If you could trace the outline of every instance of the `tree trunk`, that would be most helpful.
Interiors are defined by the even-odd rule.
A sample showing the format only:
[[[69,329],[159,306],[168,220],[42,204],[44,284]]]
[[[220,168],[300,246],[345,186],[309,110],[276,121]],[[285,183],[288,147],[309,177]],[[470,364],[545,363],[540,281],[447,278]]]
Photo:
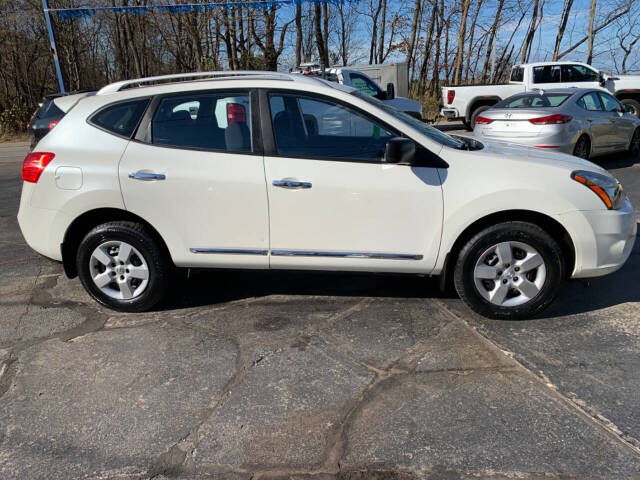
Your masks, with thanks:
[[[570,12],[573,4],[573,0],[564,0],[563,12],[562,13],[561,21],[559,25],[555,43],[554,51],[552,61],[558,61],[558,57],[560,50],[561,43],[565,32]]]
[[[415,0],[414,3],[413,17],[412,19],[411,30],[407,53],[406,61],[407,65],[410,70],[412,69],[413,61],[413,57],[416,44],[416,40],[418,28],[418,22],[420,18],[421,4],[421,0]],[[411,79],[413,75],[413,71],[409,71],[409,78]],[[432,14],[430,21],[433,22],[433,16]]]
[[[380,32],[378,44],[378,53],[376,63],[382,63],[384,56],[384,46],[385,38],[386,22],[387,0],[381,0],[382,8],[381,13],[380,28]]]
[[[597,4],[597,0],[592,0],[591,3],[589,21],[588,35],[587,58],[586,63],[591,65],[593,58],[593,51],[594,37],[595,35],[594,30],[594,26],[595,16]]]
[[[529,28],[522,47],[521,58],[521,62],[524,63],[528,62],[531,50],[532,44],[538,25],[538,18],[539,0],[534,0],[532,16]]]
[[[295,21],[296,27],[296,33],[295,56],[295,67],[297,68],[302,62],[302,25],[302,8],[300,4],[297,4],[296,7]]]
[[[315,7],[314,21],[316,42],[320,63],[327,67],[328,67],[329,63],[328,57],[328,53],[325,48],[325,41],[323,37],[322,28],[321,23],[322,25],[322,13],[320,4],[316,2]]]
[[[477,60],[477,55],[472,55],[475,30],[476,25],[479,13],[483,3],[483,0],[478,0],[478,5],[472,20],[469,38],[467,54],[467,64],[465,72],[465,81],[468,81],[472,58],[476,57]],[[474,74],[475,77],[475,71]]]
[[[486,52],[485,59],[481,76],[482,82],[486,82],[488,69],[491,59],[492,52],[494,47],[494,42],[498,27],[500,22],[502,11],[504,4],[504,0],[499,0],[499,3],[496,12],[494,21],[490,30],[488,44]]]
[[[466,25],[470,4],[470,0],[462,0],[462,10],[458,35],[458,43],[454,66],[454,73],[453,84],[458,86],[461,82],[465,39],[466,35]]]

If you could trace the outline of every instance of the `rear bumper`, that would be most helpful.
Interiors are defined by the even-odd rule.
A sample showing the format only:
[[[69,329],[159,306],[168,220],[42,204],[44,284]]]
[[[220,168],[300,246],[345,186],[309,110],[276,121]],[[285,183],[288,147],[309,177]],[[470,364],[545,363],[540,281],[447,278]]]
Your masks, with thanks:
[[[621,209],[617,210],[577,211],[559,215],[561,223],[567,228],[574,244],[576,256],[574,269],[570,278],[588,278],[606,275],[614,272],[621,268],[628,259],[633,249],[637,234],[637,219],[631,203],[627,200]]]
[[[477,126],[474,130],[474,137],[480,140],[497,141],[503,141],[530,147],[536,147],[545,150],[562,153],[573,154],[575,133],[573,132],[568,132],[563,129],[548,129],[539,132],[523,135],[516,131],[512,132],[497,132],[493,134],[485,134],[485,128],[481,126]]]
[[[461,117],[457,109],[452,107],[441,107],[440,111],[440,115],[448,119],[456,119],[461,118]]]
[[[32,207],[29,202],[22,199],[17,217],[20,228],[27,244],[38,253],[51,259],[61,261],[62,258],[60,246],[63,240],[66,228],[70,223],[71,219],[67,217],[59,211]],[[29,195],[29,186],[23,189],[22,196]]]

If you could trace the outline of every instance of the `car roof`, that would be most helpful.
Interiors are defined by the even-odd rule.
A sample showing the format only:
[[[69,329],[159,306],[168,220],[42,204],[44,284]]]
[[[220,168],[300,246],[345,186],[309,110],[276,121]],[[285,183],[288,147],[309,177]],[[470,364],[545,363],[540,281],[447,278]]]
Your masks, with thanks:
[[[594,88],[593,87],[589,88],[563,87],[565,88],[537,88],[515,95],[531,95],[550,94],[554,93],[557,94],[581,94],[593,91],[598,91],[607,93],[604,89]]]
[[[193,85],[200,88],[214,88],[223,86],[231,88],[241,86],[246,87],[246,81],[255,87],[259,81],[270,82],[293,82],[307,86],[311,89],[316,88],[321,84],[332,88],[336,87],[334,83],[324,82],[321,78],[287,73],[263,71],[215,71],[213,72],[197,72],[149,77],[121,81],[109,84],[98,91],[97,96],[107,95],[134,90],[143,94],[169,92],[182,89],[187,85],[191,91]]]
[[[538,66],[542,66],[565,65],[580,65],[588,68],[594,70],[598,70],[590,65],[577,61],[547,61],[543,62],[535,62],[524,64],[518,64],[513,66],[522,68],[525,66],[529,66],[533,67]]]

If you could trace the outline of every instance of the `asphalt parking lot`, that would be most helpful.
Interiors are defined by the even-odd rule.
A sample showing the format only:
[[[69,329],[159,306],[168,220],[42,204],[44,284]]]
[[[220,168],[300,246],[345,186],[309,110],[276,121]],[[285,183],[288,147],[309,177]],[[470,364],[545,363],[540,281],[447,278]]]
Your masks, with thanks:
[[[377,275],[219,272],[197,273],[179,286],[164,310],[141,314],[120,314],[104,309],[89,299],[77,279],[67,280],[60,265],[38,256],[24,244],[16,219],[21,185],[20,170],[27,144],[0,144],[0,479],[142,478],[299,479],[602,479],[640,478],[640,241],[623,270],[589,284],[567,282],[555,304],[539,318],[522,322],[490,321],[471,314],[458,299],[442,296],[431,279]],[[618,155],[597,161],[617,174],[635,205],[640,207],[640,160]]]

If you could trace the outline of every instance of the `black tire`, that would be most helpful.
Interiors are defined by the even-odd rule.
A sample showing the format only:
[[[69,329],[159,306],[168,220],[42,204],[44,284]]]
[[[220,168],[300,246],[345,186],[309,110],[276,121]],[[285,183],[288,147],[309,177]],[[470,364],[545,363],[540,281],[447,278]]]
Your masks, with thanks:
[[[464,128],[468,131],[473,131],[473,126],[472,128],[471,123],[464,120],[463,119],[463,124]]]
[[[165,251],[141,224],[134,222],[118,221],[105,223],[94,228],[84,237],[79,246],[76,257],[78,275],[86,291],[97,301],[103,305],[114,310],[125,312],[140,312],[149,310],[160,303],[167,293],[173,266]],[[140,294],[127,300],[114,298],[106,294],[94,283],[90,270],[91,255],[99,245],[110,241],[127,243],[133,247],[141,254],[148,269],[148,282]]]
[[[640,127],[638,127],[634,132],[634,133],[630,142],[629,152],[632,157],[632,158],[639,157],[640,157]]]
[[[483,112],[491,108],[491,106],[485,105],[476,108],[473,112],[470,118],[469,126],[470,131],[471,131],[475,128],[476,118]]]
[[[634,113],[633,113],[636,117],[640,118],[640,102],[637,100],[629,98],[627,98],[620,101],[620,103],[624,106],[629,105],[633,107],[634,111]]]
[[[574,147],[573,154],[575,156],[587,160],[590,158],[591,148],[590,140],[587,135],[582,135],[577,141]]]
[[[474,236],[464,245],[459,254],[454,270],[454,282],[456,290],[463,301],[474,311],[483,316],[496,319],[515,320],[528,319],[539,313],[551,304],[555,297],[565,273],[565,264],[562,250],[556,241],[542,229],[536,225],[526,222],[513,221],[502,223],[486,228]],[[489,248],[503,242],[518,242],[534,248],[540,255],[544,263],[546,275],[538,293],[526,302],[516,306],[506,306],[493,304],[480,294],[474,278],[474,271],[477,263]],[[516,296],[516,291],[509,290]]]

